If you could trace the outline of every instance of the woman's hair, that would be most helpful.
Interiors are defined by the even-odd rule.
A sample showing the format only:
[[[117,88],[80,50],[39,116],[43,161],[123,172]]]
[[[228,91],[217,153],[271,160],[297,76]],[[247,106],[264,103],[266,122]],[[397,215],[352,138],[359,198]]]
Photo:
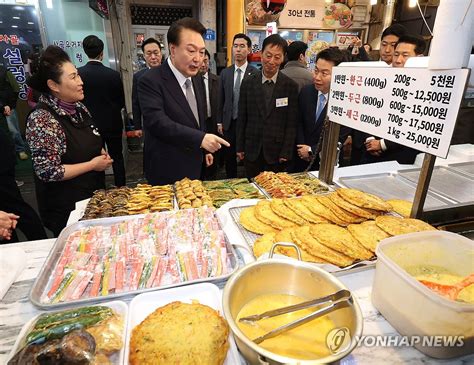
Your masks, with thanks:
[[[60,78],[62,74],[62,65],[68,62],[71,62],[69,57],[66,52],[59,47],[50,45],[46,48],[40,57],[37,72],[30,77],[27,83],[34,90],[41,92],[51,92],[46,82],[50,79],[60,84]]]

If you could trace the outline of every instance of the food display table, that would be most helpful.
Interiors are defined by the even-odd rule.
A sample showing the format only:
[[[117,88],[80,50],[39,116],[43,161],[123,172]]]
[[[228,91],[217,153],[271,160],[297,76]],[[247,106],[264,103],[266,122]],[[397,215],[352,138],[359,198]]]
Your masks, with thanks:
[[[31,304],[28,299],[29,292],[40,269],[54,243],[54,239],[25,242],[0,247],[0,255],[3,255],[8,247],[20,247],[26,254],[27,260],[25,268],[17,278],[4,297],[0,302],[0,364],[6,364],[13,345],[23,325],[40,311]],[[418,364],[422,363],[437,364],[466,364],[474,362],[474,355],[447,361],[439,361],[426,356],[411,347],[371,347],[359,346],[340,363],[345,364]],[[349,288],[358,300],[364,317],[364,336],[373,335],[394,337],[399,336],[395,329],[381,316],[371,303],[371,290],[375,269],[370,269],[360,272],[341,276],[340,280]]]

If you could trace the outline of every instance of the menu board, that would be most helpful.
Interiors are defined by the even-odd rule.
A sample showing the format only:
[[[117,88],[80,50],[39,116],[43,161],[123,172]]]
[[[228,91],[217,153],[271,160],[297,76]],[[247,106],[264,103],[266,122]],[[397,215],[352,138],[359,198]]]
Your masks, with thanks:
[[[328,109],[328,115],[330,120],[349,127],[443,158],[447,156],[468,73],[468,69],[442,70],[438,71],[423,69],[397,68],[339,67],[333,67]]]

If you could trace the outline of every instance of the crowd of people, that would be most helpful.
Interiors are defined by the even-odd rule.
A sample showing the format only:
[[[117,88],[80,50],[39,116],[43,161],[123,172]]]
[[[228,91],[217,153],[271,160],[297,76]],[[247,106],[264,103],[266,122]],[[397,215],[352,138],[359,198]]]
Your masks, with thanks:
[[[167,36],[169,56],[164,60],[162,45],[152,38],[143,41],[142,48],[147,67],[133,75],[132,95],[134,136],[144,138],[143,166],[145,179],[152,185],[171,184],[185,177],[193,179],[211,179],[215,177],[218,164],[224,164],[227,178],[238,177],[238,164],[243,164],[246,177],[251,178],[263,171],[296,172],[319,168],[320,148],[326,116],[333,67],[343,62],[370,60],[370,46],[355,42],[356,51],[330,47],[318,53],[314,71],[308,71],[305,54],[308,46],[299,40],[290,44],[279,35],[270,35],[264,40],[261,52],[261,69],[251,66],[247,60],[253,46],[249,37],[242,33],[234,35],[232,46],[232,65],[226,68],[218,76],[210,72],[209,64],[211,57],[204,44],[205,27],[194,18],[183,18],[171,24]],[[65,226],[76,201],[89,198],[95,190],[105,187],[105,169],[113,167],[115,186],[126,185],[122,147],[123,121],[122,114],[125,104],[124,90],[119,73],[102,64],[104,44],[97,36],[87,36],[82,43],[89,60],[86,65],[77,69],[63,50],[55,46],[46,47],[27,83],[31,89],[27,95],[35,95],[34,108],[27,118],[26,139],[32,159],[40,218],[23,200],[16,184],[14,173],[15,148],[3,120],[14,111],[16,97],[14,88],[6,92],[8,80],[0,67],[0,107],[3,111],[0,122],[0,146],[4,149],[0,172],[0,242],[15,241],[14,229],[19,226],[29,240],[46,238],[43,224],[57,236]],[[342,126],[339,138],[342,146],[351,147],[350,164],[395,160],[401,163],[413,163],[417,154],[415,150]],[[403,67],[408,58],[423,55],[426,43],[418,36],[408,34],[402,25],[392,25],[382,33],[380,59],[393,67]]]

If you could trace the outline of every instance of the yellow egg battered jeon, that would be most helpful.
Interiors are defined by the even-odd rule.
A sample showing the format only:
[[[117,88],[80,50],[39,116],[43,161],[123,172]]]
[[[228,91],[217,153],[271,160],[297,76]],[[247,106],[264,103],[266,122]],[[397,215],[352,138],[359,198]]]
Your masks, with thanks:
[[[333,214],[343,221],[350,223],[359,223],[365,221],[366,219],[352,213],[343,209],[338,206],[333,202],[331,200],[328,196],[320,196],[322,197],[318,197],[318,201],[322,204],[327,208],[332,211]]]
[[[353,237],[346,228],[344,228],[331,224],[318,224],[320,225],[315,225],[310,228],[310,234],[324,245],[340,252],[354,259],[367,260],[373,256],[372,252],[368,250],[357,241]]]
[[[344,199],[337,193],[333,193],[328,195],[328,196],[332,202],[341,208],[358,216],[368,219],[374,219],[382,213],[376,210],[368,209],[361,208],[355,205]]]
[[[377,217],[375,221],[378,227],[386,232],[391,235],[398,235],[416,232],[428,230],[437,230],[427,223],[417,219],[403,218],[387,215]]]
[[[257,219],[266,224],[269,225],[278,230],[291,227],[296,226],[296,223],[290,221],[274,213],[270,205],[270,201],[259,201],[255,207],[255,215]]]
[[[412,207],[412,202],[404,200],[398,199],[393,199],[385,201],[389,204],[390,204],[394,212],[395,212],[406,218],[409,218],[411,213]]]
[[[302,199],[303,204],[315,214],[322,217],[327,220],[331,223],[334,223],[342,226],[346,226],[351,223],[342,220],[335,215],[334,213],[319,202],[316,196],[303,196]]]
[[[276,234],[272,232],[273,233],[267,233],[258,238],[254,243],[252,249],[255,256],[257,258],[266,253],[270,251],[273,245],[276,241],[275,240],[275,236]]]
[[[296,227],[284,229],[275,234],[275,242],[288,242],[296,244],[300,250],[302,260],[307,262],[320,263],[326,263],[326,261],[318,257],[313,255],[306,250],[295,241],[292,236],[292,231],[297,228]],[[281,246],[279,248],[282,253],[287,256],[294,258],[298,258],[297,252],[294,248],[290,247]]]
[[[350,265],[354,260],[346,255],[339,252],[326,246],[321,243],[315,238],[310,234],[310,226],[303,226],[294,229],[290,232],[295,243],[302,247],[311,254],[337,266],[342,267]]]
[[[199,365],[203,364],[216,365],[223,364],[226,357],[229,346],[228,338],[229,334],[229,328],[227,322],[213,308],[197,303],[190,304],[179,302],[173,302],[157,309],[142,322],[132,330],[130,345],[129,363],[133,365],[166,365],[170,364],[191,365]]]
[[[255,207],[254,206],[243,209],[239,218],[240,224],[246,229],[251,232],[258,234],[264,234],[273,232],[277,231],[272,227],[262,222],[256,218],[255,213]]]
[[[374,195],[360,191],[360,190],[345,188],[341,188],[336,191],[342,198],[359,207],[363,208],[367,208],[387,212],[391,211],[392,207],[382,199]]]
[[[330,222],[321,216],[315,214],[307,207],[303,203],[302,199],[296,198],[283,199],[284,204],[295,213],[302,217],[305,220],[310,223],[316,224],[317,223],[325,223]]]
[[[375,221],[371,220],[358,224],[349,225],[347,228],[354,238],[366,248],[373,252],[374,252],[379,242],[383,239],[390,237],[390,235],[376,225]]]
[[[274,213],[281,217],[297,224],[298,225],[303,225],[309,223],[299,215],[294,212],[285,205],[283,199],[272,199],[270,203],[270,206]]]

